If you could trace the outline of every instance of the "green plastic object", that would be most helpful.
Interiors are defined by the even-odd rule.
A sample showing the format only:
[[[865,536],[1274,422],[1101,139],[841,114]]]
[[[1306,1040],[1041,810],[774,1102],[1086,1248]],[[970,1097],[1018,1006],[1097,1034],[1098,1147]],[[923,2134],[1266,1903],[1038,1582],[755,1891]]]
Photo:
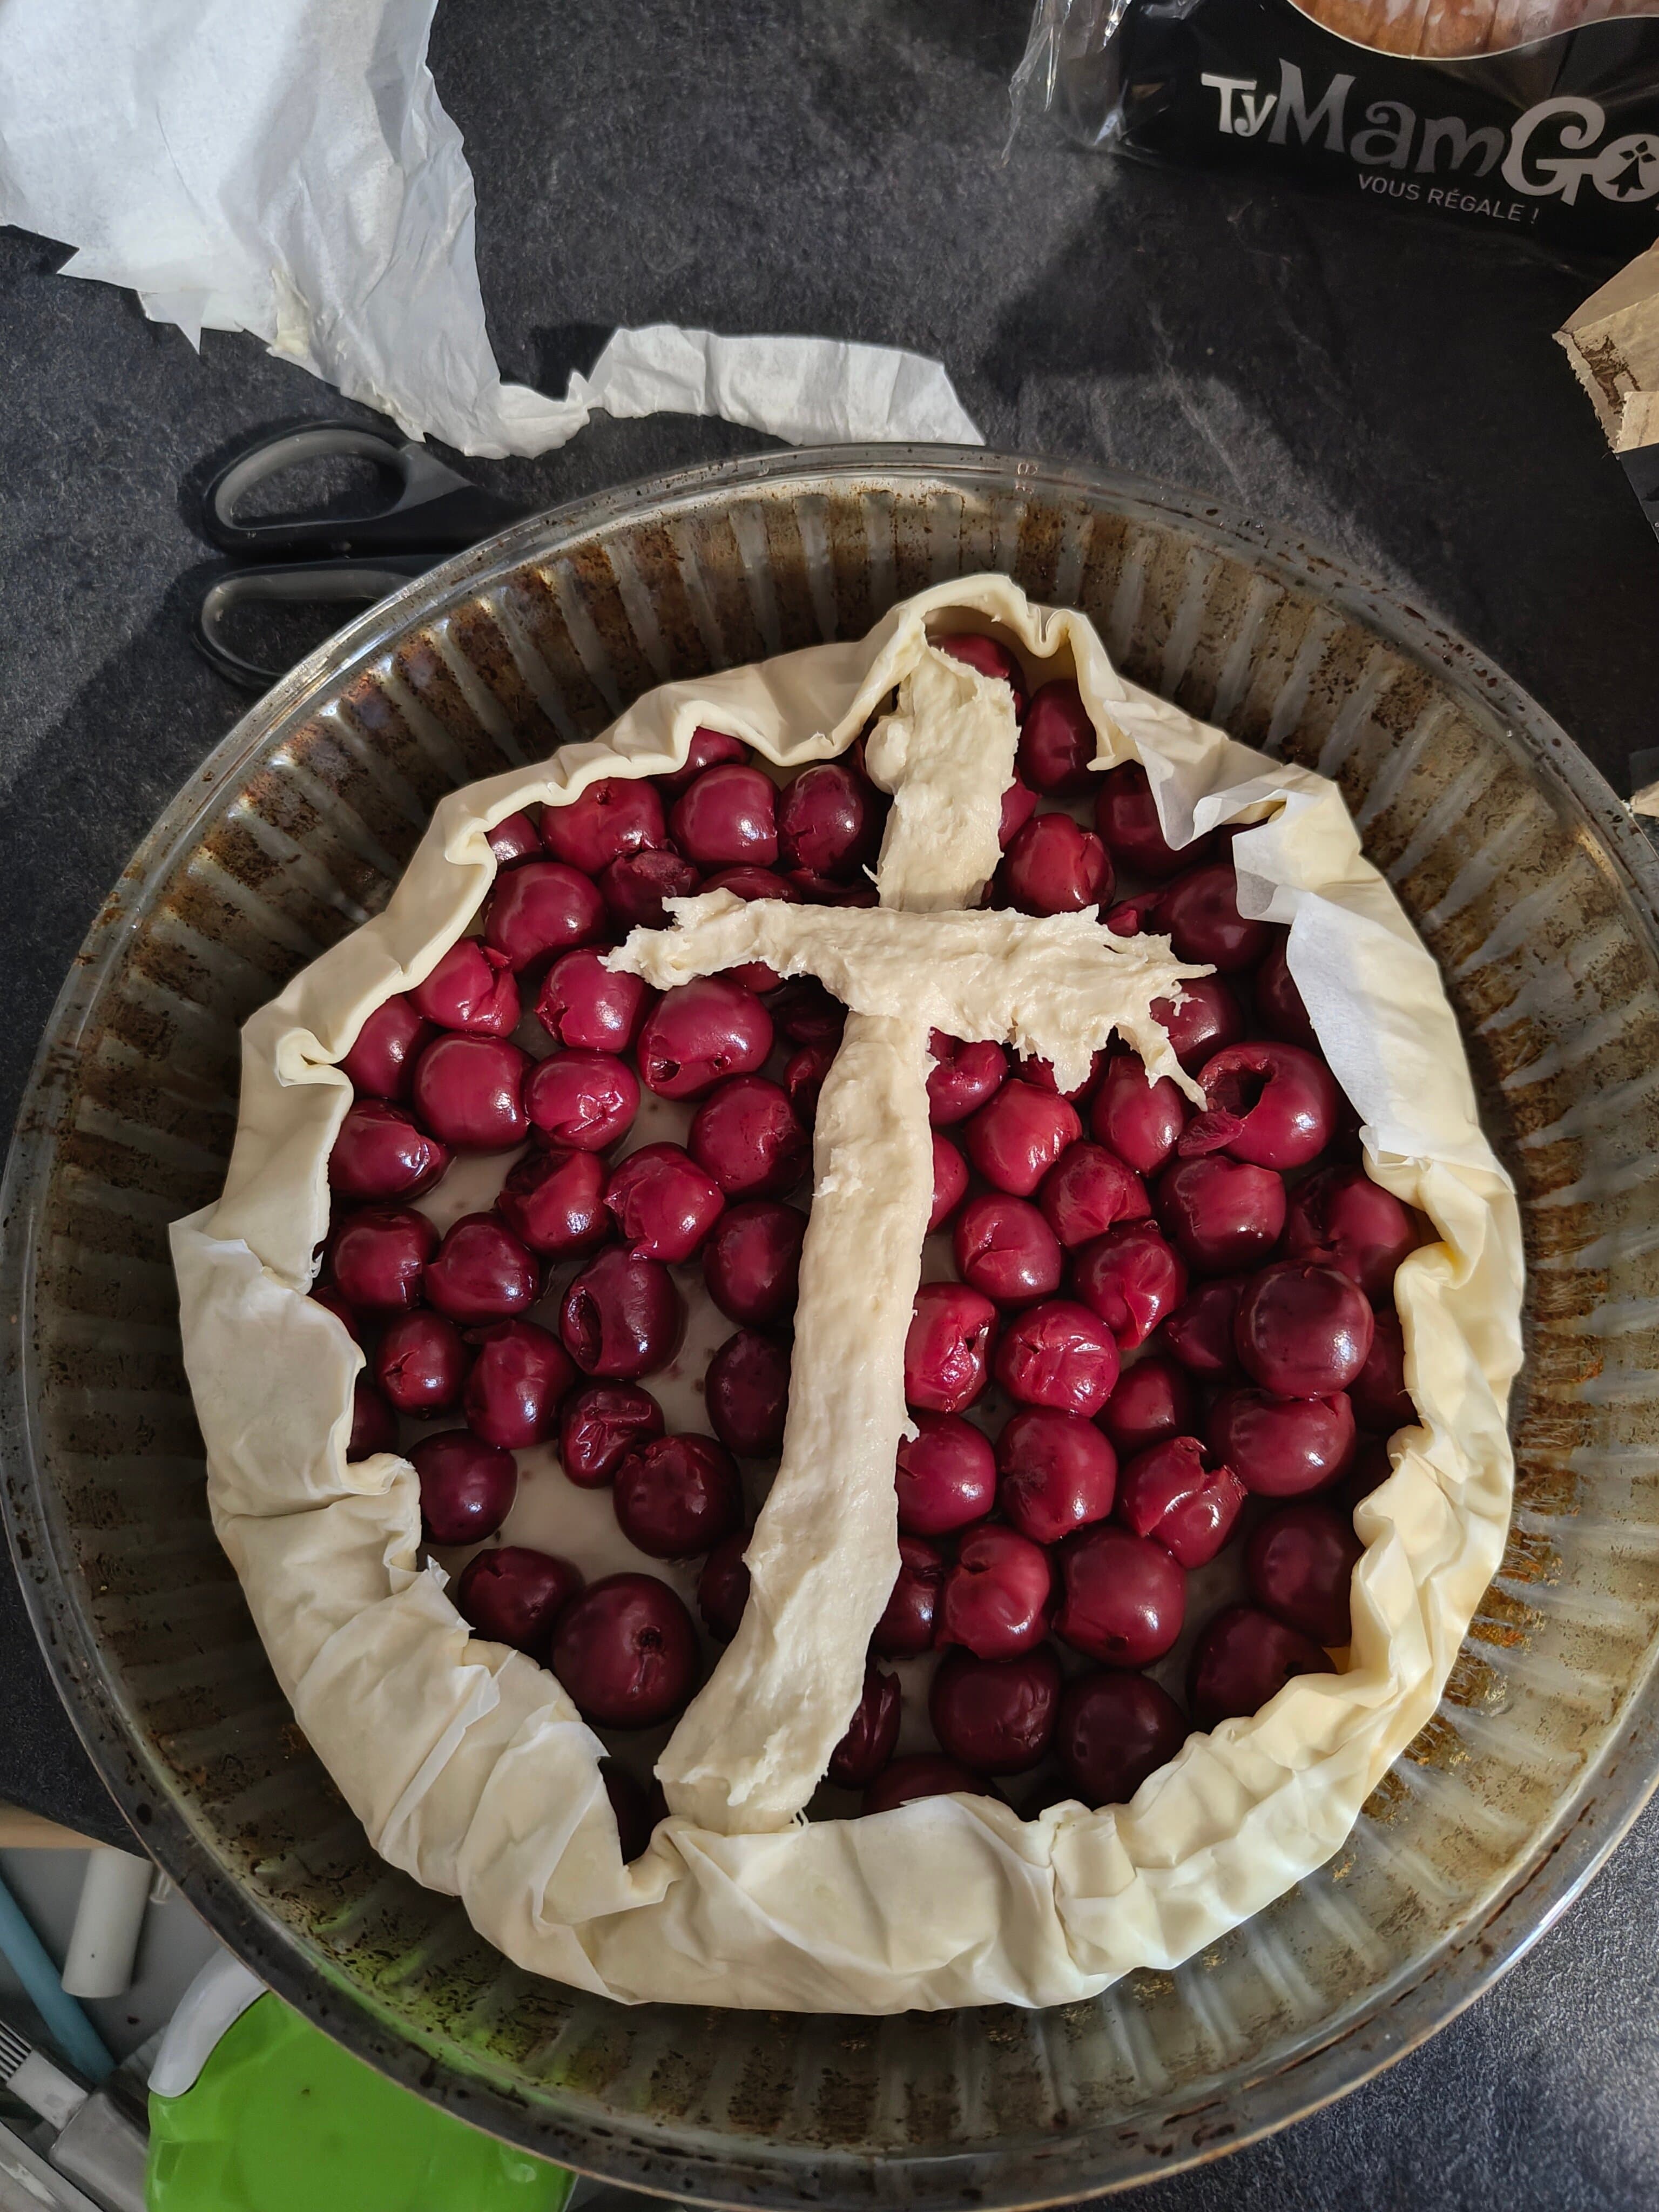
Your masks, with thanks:
[[[571,2172],[514,2149],[388,2081],[312,2027],[271,1994],[251,2005],[220,2039],[192,2087],[175,2097],[150,2096],[150,2149],[145,2184],[148,2212],[562,2212],[575,2180]]]

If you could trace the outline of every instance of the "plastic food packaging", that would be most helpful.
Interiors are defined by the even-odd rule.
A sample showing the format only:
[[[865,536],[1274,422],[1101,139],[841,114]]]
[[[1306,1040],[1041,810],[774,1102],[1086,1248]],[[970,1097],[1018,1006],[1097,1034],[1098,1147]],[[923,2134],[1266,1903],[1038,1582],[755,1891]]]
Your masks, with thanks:
[[[1054,110],[1079,142],[1157,159],[1286,169],[1334,191],[1552,244],[1636,252],[1659,233],[1659,9],[1651,0],[1037,0],[1028,48],[1013,81],[1015,111]]]

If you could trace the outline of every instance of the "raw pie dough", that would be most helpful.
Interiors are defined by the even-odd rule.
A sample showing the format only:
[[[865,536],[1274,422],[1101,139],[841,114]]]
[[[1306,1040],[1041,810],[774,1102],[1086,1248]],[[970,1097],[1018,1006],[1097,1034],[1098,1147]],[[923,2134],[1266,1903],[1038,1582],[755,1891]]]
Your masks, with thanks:
[[[1121,678],[1082,616],[1032,606],[1006,579],[986,575],[937,587],[894,609],[866,637],[654,690],[593,742],[447,797],[386,910],[306,969],[246,1027],[241,1113],[224,1196],[173,1229],[186,1363],[206,1444],[210,1510],[297,1721],[386,1859],[464,1903],[474,1926],[522,1967],[617,1999],[872,2014],[996,2002],[1044,2006],[1089,1997],[1133,1967],[1172,1968],[1329,1858],[1383,1771],[1429,1717],[1505,1540],[1513,1478],[1504,1407],[1520,1357],[1521,1240],[1513,1191],[1480,1131],[1461,1040],[1436,970],[1326,780],[1251,751]],[[1098,736],[1096,767],[1142,759],[1174,844],[1227,821],[1252,823],[1234,845],[1243,911],[1290,926],[1289,963],[1334,1070],[1363,1117],[1366,1168],[1439,1231],[1398,1271],[1407,1382],[1423,1422],[1391,1440],[1392,1477],[1361,1504],[1347,1671],[1295,1679],[1256,1715],[1196,1735],[1122,1808],[1055,1806],[1030,1823],[991,1798],[928,1798],[864,1820],[795,1820],[856,1697],[866,1635],[896,1564],[890,1468],[898,1357],[926,1209],[911,1121],[867,1106],[918,1066],[942,973],[910,1000],[878,939],[901,946],[926,911],[984,971],[963,993],[963,1018],[1037,1021],[1040,1048],[1083,1048],[1075,998],[1055,1038],[1054,1006],[1021,1008],[999,956],[1099,963],[1079,918],[956,920],[996,866],[996,797],[1012,774],[1014,734],[1007,692],[929,648],[927,636],[994,623],[1048,673],[1074,672]],[[784,768],[842,752],[896,688],[900,702],[869,740],[870,772],[896,793],[879,874],[885,912],[686,902],[687,921],[638,954],[668,971],[697,932],[767,933],[768,957],[842,958],[860,992],[815,1128],[815,1200],[802,1283],[818,1310],[817,1382],[792,1378],[796,1481],[777,1481],[750,1553],[757,1583],[807,1592],[749,1620],[679,1725],[661,1766],[674,1811],[641,1858],[624,1865],[598,1764],[602,1748],[552,1675],[520,1654],[471,1638],[434,1565],[421,1566],[414,1469],[396,1454],[344,1462],[358,1349],[307,1291],[329,1218],[326,1158],[352,1093],[337,1066],[370,1011],[426,975],[476,912],[494,876],[486,830],[526,805],[568,801],[597,777],[678,768],[698,724],[729,731]],[[1164,945],[1124,940],[1123,1024],[1168,986]],[[875,1246],[850,1299],[834,1221],[846,1208]],[[744,1735],[732,1686],[755,1676],[775,1700],[767,1728]],[[822,1437],[864,1425],[858,1466],[823,1481]],[[878,1131],[883,1171],[910,1146],[910,1171],[878,1192],[867,1174]],[[872,1297],[889,1307],[886,1359],[868,1357]]]

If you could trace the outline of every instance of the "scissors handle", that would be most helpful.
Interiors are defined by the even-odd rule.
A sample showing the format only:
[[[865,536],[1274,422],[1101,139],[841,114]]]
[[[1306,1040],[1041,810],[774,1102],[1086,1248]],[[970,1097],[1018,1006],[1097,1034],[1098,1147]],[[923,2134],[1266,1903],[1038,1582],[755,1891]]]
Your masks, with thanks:
[[[245,450],[218,472],[204,495],[203,532],[217,548],[233,556],[272,559],[452,551],[466,548],[520,519],[524,510],[472,484],[441,463],[423,447],[359,422],[326,422],[273,434]],[[364,459],[398,477],[399,494],[390,506],[368,516],[338,518],[302,514],[243,524],[234,519],[234,507],[256,485],[298,464],[333,458]]]
[[[331,559],[230,569],[208,586],[199,603],[192,635],[197,648],[219,673],[242,688],[263,694],[286,672],[265,667],[236,653],[224,640],[223,620],[234,607],[251,604],[339,602],[371,605],[436,565],[446,556],[440,552],[386,555],[363,562]]]

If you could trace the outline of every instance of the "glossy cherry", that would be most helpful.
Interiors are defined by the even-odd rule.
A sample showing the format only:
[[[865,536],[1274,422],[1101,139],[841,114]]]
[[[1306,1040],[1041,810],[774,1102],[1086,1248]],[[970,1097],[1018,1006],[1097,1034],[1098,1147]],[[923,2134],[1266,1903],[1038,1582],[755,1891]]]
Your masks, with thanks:
[[[996,1462],[991,1443],[982,1431],[957,1414],[923,1413],[912,1415],[917,1435],[902,1440],[897,1447],[896,1472],[898,1527],[907,1534],[930,1536],[948,1534],[986,1517],[996,1498]]]
[[[1183,1569],[1197,1568],[1216,1556],[1231,1534],[1248,1495],[1244,1484],[1230,1467],[1212,1460],[1196,1437],[1184,1436],[1162,1441],[1139,1454],[1122,1469],[1115,1507],[1116,1517],[1137,1536],[1156,1538]]]
[[[1276,940],[1261,963],[1255,978],[1255,1006],[1262,1025],[1280,1040],[1310,1049],[1316,1048],[1317,1040],[1300,992],[1291,974],[1287,957],[1287,933],[1275,933]]]
[[[1183,1158],[1224,1150],[1234,1158],[1281,1171],[1307,1165],[1324,1150],[1334,1132],[1341,1097],[1334,1080],[1322,1060],[1296,1046],[1269,1041],[1253,1041],[1226,1048],[1206,1063],[1200,1075],[1208,1105],[1184,1130],[1176,1148]]]
[[[1280,1398],[1259,1389],[1242,1389],[1223,1393],[1211,1410],[1206,1431],[1212,1450],[1232,1467],[1250,1492],[1267,1497],[1297,1496],[1334,1482],[1346,1468],[1355,1449],[1355,1419],[1350,1400],[1341,1392],[1310,1398]]]
[[[500,1217],[490,1212],[461,1216],[444,1235],[436,1254],[426,1268],[422,1288],[428,1302],[453,1320],[471,1323],[510,1317],[528,1310],[540,1294],[541,1271],[535,1257]]]
[[[512,1507],[517,1486],[517,1467],[510,1451],[480,1440],[465,1429],[454,1429],[426,1437],[409,1453],[418,1479],[424,1538],[430,1543],[446,1546],[479,1542],[496,1533]]]
[[[313,1300],[331,1314],[338,1320],[354,1342],[362,1347],[364,1342],[363,1324],[351,1306],[337,1289],[326,1283],[319,1283],[313,1285],[308,1294]]]
[[[1237,1376],[1239,1370],[1234,1340],[1234,1326],[1237,1308],[1249,1277],[1231,1274],[1196,1283],[1164,1324],[1161,1342],[1188,1372],[1208,1382]]]
[[[1241,916],[1237,902],[1237,877],[1231,860],[1223,860],[1197,867],[1170,882],[1158,902],[1154,927],[1170,936],[1176,956],[1182,961],[1210,964],[1224,975],[1250,968],[1269,950],[1273,938],[1268,923]]]
[[[927,1225],[928,1234],[940,1229],[949,1220],[966,1193],[970,1176],[963,1154],[948,1139],[935,1130],[933,1133],[933,1194]]]
[[[474,1035],[508,1036],[519,1021],[520,1003],[518,986],[504,954],[489,948],[477,938],[461,937],[444,952],[427,978],[410,989],[409,999],[420,1014],[442,1030]]]
[[[947,1571],[945,1559],[933,1545],[918,1537],[902,1534],[898,1540],[899,1566],[887,1604],[871,1638],[871,1650],[880,1656],[915,1657],[933,1648],[935,1638],[939,1599]]]
[[[1178,1254],[1151,1220],[1127,1221],[1081,1248],[1072,1258],[1072,1286],[1078,1298],[1109,1328],[1121,1348],[1136,1349],[1178,1307],[1187,1294],[1188,1273]]]
[[[612,1170],[605,1187],[605,1203],[634,1256],[683,1265],[696,1253],[724,1211],[725,1199],[717,1183],[678,1145],[663,1143],[643,1146],[628,1155]]]
[[[1189,1733],[1189,1724],[1177,1703],[1145,1674],[1113,1669],[1091,1671],[1072,1678],[1060,1698],[1054,1744],[1068,1782],[1082,1802],[1097,1808],[1129,1802],[1146,1779],[1176,1756]]]
[[[586,1721],[603,1727],[635,1729],[665,1720],[684,1706],[696,1682],[697,1636],[686,1606],[669,1586],[651,1575],[633,1572],[613,1575],[593,1583],[562,1607],[555,1626],[550,1657],[552,1669]]]
[[[614,1473],[613,1503],[619,1528],[637,1549],[653,1558],[677,1559],[703,1554],[740,1526],[744,1514],[743,1492],[738,1469],[729,1453],[713,1438],[694,1434],[671,1434],[636,1445]]]
[[[740,1329],[718,1349],[708,1369],[705,1384],[707,1410],[715,1433],[729,1449],[741,1456],[760,1459],[775,1455],[781,1448],[788,1401],[789,1355],[786,1346],[753,1329]]]
[[[1040,686],[1031,695],[1024,718],[1017,760],[1021,778],[1039,793],[1056,797],[1076,795],[1091,787],[1091,765],[1098,741],[1075,681],[1060,678]]]
[[[1195,1073],[1218,1052],[1238,1042],[1244,1036],[1244,1016],[1234,991],[1218,975],[1210,975],[1186,981],[1179,1003],[1165,999],[1153,1001],[1150,1012],[1165,1030],[1172,1050],[1182,1068],[1189,1074]]]
[[[1088,1656],[1115,1666],[1142,1667],[1160,1656],[1177,1641],[1185,1617],[1185,1575],[1164,1546],[1106,1522],[1085,1529],[1066,1546],[1061,1559],[1062,1593],[1054,1627],[1064,1640]]]
[[[484,909],[484,941],[489,947],[505,955],[515,975],[573,946],[590,943],[604,933],[606,921],[605,899],[590,878],[559,861],[527,862],[499,877]]]
[[[1385,1436],[1417,1421],[1418,1413],[1405,1384],[1403,1333],[1400,1317],[1390,1310],[1376,1314],[1373,1341],[1362,1367],[1349,1389],[1356,1419],[1366,1429]]]
[[[798,1120],[807,1128],[816,1121],[821,1091],[834,1060],[836,1047],[823,1042],[803,1045],[792,1054],[782,1070],[781,1085]]]
[[[1027,690],[1023,671],[1012,651],[999,641],[983,634],[964,633],[929,640],[937,650],[976,670],[981,675],[1006,683],[1012,692],[1017,717],[1024,714],[1027,702]]]
[[[607,1380],[634,1380],[665,1367],[678,1347],[684,1323],[684,1310],[668,1269],[658,1261],[636,1258],[619,1245],[600,1250],[568,1286],[561,1308],[560,1334],[566,1351],[585,1373]]]
[[[377,1344],[372,1364],[375,1382],[383,1395],[398,1411],[418,1415],[444,1411],[459,1402],[467,1370],[468,1353],[459,1328],[443,1316],[428,1311],[416,1311],[399,1316],[387,1325]]]
[[[540,823],[542,839],[550,857],[592,877],[621,855],[662,847],[666,840],[661,798],[650,782],[637,777],[614,776],[592,781],[574,800],[544,805]]]
[[[873,854],[879,822],[876,794],[870,783],[843,762],[828,762],[801,770],[782,793],[776,811],[779,864],[798,878],[811,882],[850,880]]]
[[[1164,835],[1146,769],[1133,760],[1109,770],[1100,778],[1095,811],[1095,829],[1117,866],[1139,875],[1162,880],[1172,876],[1201,859],[1208,839],[1200,839],[1183,848],[1171,848]]]
[[[1151,1355],[1126,1368],[1097,1419],[1121,1456],[1133,1455],[1164,1439],[1190,1431],[1196,1414],[1196,1395],[1186,1370],[1174,1359]]]
[[[1309,1261],[1282,1261],[1262,1270],[1245,1288],[1235,1321],[1235,1343],[1242,1365],[1265,1389],[1285,1397],[1312,1397],[1345,1389],[1359,1375],[1370,1349],[1376,1327],[1372,1309],[1356,1283],[1335,1268]]]
[[[1031,1197],[1049,1170],[1081,1136],[1081,1121],[1075,1109],[1066,1101],[1028,1082],[1006,1081],[994,1097],[967,1121],[962,1139],[971,1165],[994,1188],[1020,1198]]]
[[[985,1660],[960,1649],[948,1652],[934,1674],[929,1692],[929,1716],[935,1735],[945,1754],[982,1773],[1006,1774],[1027,1771],[1042,1761],[1054,1736],[1061,1692],[1060,1668],[1052,1649],[1045,1644],[1006,1661]]]
[[[700,978],[668,991],[646,1019],[639,1036],[637,1057],[640,1074],[647,1087],[658,1095],[677,1100],[702,1097],[724,1079],[759,1070],[771,1049],[775,1033],[771,1018],[758,998],[727,976]]]
[[[540,1660],[545,1656],[558,1613],[582,1589],[584,1578],[578,1568],[564,1559],[526,1547],[503,1546],[475,1553],[453,1585],[453,1601],[463,1617],[483,1638],[508,1645]]]
[[[963,1042],[934,1030],[929,1039],[933,1063],[927,1079],[930,1119],[935,1127],[950,1127],[966,1119],[996,1095],[1007,1073],[1007,1058],[1000,1047],[988,1042]]]
[[[953,1249],[957,1270],[963,1281],[1003,1307],[1017,1307],[1051,1294],[1060,1285],[1064,1263],[1060,1242],[1037,1207],[1024,1200],[991,1191],[974,1197],[961,1208],[953,1230]]]
[[[759,1075],[749,1074],[730,1077],[701,1102],[692,1120],[687,1142],[690,1156],[730,1200],[775,1197],[799,1183],[810,1164],[811,1140],[781,1086]]]
[[[532,1322],[518,1319],[499,1322],[475,1334],[477,1354],[467,1378],[462,1405],[468,1426],[484,1441],[515,1450],[550,1438],[556,1428],[560,1401],[577,1379],[575,1368],[552,1333]]]
[[[1103,905],[1111,898],[1114,884],[1112,864],[1100,839],[1062,812],[1036,814],[1012,836],[998,878],[1009,903],[1020,912],[1038,916],[1079,911]]]
[[[1024,1405],[1048,1407],[1089,1418],[1099,1411],[1117,1381],[1120,1362],[1116,1344],[1109,1329],[1085,1307],[1073,1300],[1054,1299],[1022,1310],[1009,1322],[997,1344],[994,1362],[995,1378],[1010,1396]]]
[[[1332,1671],[1326,1651],[1312,1639],[1266,1612],[1252,1606],[1237,1605],[1224,1609],[1203,1630],[1194,1651],[1189,1679],[1194,1723],[1207,1731],[1228,1718],[1254,1715],[1296,1675]]]
[[[352,1421],[344,1455],[349,1464],[397,1448],[397,1417],[392,1407],[375,1389],[366,1375],[358,1374],[354,1387]]]
[[[1079,1141],[1070,1145],[1044,1176],[1037,1194],[1037,1204],[1062,1245],[1069,1249],[1087,1244],[1120,1223],[1148,1219],[1152,1208],[1142,1181],[1113,1152],[1097,1142]]]
[[[438,1248],[439,1234],[434,1224],[420,1213],[408,1208],[372,1207],[349,1215],[331,1237],[330,1258],[335,1287],[349,1308],[368,1314],[388,1314],[410,1310],[420,1301],[425,1267]]]
[[[1148,1176],[1164,1164],[1175,1152],[1176,1142],[1193,1109],[1176,1083],[1167,1076],[1149,1082],[1146,1067],[1137,1054],[1115,1054],[1108,1060],[1091,1102],[1090,1124],[1092,1135],[1137,1173]]]
[[[999,1660],[1013,1658],[1040,1645],[1046,1633],[1052,1581],[1048,1558],[1042,1547],[1013,1529],[989,1523],[969,1530],[959,1541],[956,1564],[946,1574],[940,1595],[936,1638],[939,1644],[963,1645],[980,1658]]]
[[[1018,834],[1035,814],[1038,803],[1038,793],[1017,777],[1006,788],[1003,795],[999,825],[1000,847],[1006,852]]]
[[[1363,1551],[1350,1519],[1324,1503],[1309,1502],[1284,1506],[1264,1519],[1253,1532],[1245,1550],[1245,1571],[1252,1595],[1259,1604],[1323,1648],[1336,1649],[1348,1644],[1352,1635],[1351,1593],[1352,1573]]]
[[[497,1210],[522,1242],[532,1251],[553,1258],[567,1258],[592,1249],[611,1233],[611,1220],[603,1200],[607,1171],[603,1161],[592,1152],[556,1148],[526,1154],[510,1169],[496,1200]]]
[[[864,1793],[860,1812],[866,1817],[890,1811],[927,1797],[958,1794],[983,1796],[984,1785],[976,1776],[954,1761],[932,1754],[914,1754],[893,1760]]]
[[[847,1729],[829,1760],[826,1778],[836,1787],[859,1790],[870,1784],[888,1764],[896,1744],[902,1717],[902,1694],[898,1678],[867,1663],[860,1698]]]
[[[570,1049],[612,1054],[625,1053],[634,1043],[656,995],[639,977],[606,968],[603,952],[593,947],[580,947],[562,955],[549,969],[539,990],[536,1008],[538,1018],[556,1042]]]
[[[530,1124],[524,1103],[524,1086],[532,1065],[526,1054],[505,1039],[441,1033],[422,1052],[413,1073],[413,1104],[423,1125],[447,1143],[461,1150],[503,1151],[523,1141]]]
[[[732,1320],[751,1326],[765,1324],[792,1308],[797,1297],[799,1260],[806,1227],[806,1216],[796,1208],[772,1200],[754,1200],[727,1208],[718,1220],[702,1250],[703,1279],[717,1306]]]
[[[449,1148],[422,1130],[410,1114],[395,1104],[373,1097],[356,1100],[348,1109],[328,1159],[328,1178],[331,1189],[349,1200],[386,1201],[415,1195],[434,1184],[450,1164]]]
[[[659,791],[677,797],[707,769],[727,762],[747,761],[750,749],[739,738],[701,725],[692,733],[685,763],[679,769],[653,779]]]
[[[737,1529],[713,1547],[700,1573],[696,1593],[698,1610],[711,1636],[720,1642],[729,1642],[737,1632],[748,1600],[751,1578],[744,1556],[753,1533],[747,1528]]]
[[[1163,1173],[1157,1191],[1158,1209],[1163,1225],[1176,1243],[1189,1267],[1203,1274],[1230,1273],[1260,1265],[1270,1257],[1283,1231],[1287,1194],[1278,1173],[1217,1153],[1197,1158],[1179,1160]]]
[[[1309,1176],[1291,1194],[1284,1246],[1287,1258],[1318,1260],[1350,1276],[1375,1304],[1388,1297],[1398,1264],[1416,1247],[1417,1235],[1411,1215],[1403,1204],[1356,1166],[1334,1166]]]
[[[359,1097],[402,1098],[410,1088],[415,1060],[434,1033],[405,994],[397,994],[367,1016],[356,1041],[339,1064]]]
[[[1005,1518],[1024,1535],[1043,1546],[1057,1543],[1083,1527],[1105,1518],[1112,1510],[1118,1471],[1117,1455],[1112,1443],[1092,1421],[1048,1407],[1024,1407],[1014,1413],[1000,1430],[994,1452],[1000,1479],[996,1500]]]
[[[505,817],[487,832],[487,841],[498,870],[507,869],[528,859],[541,859],[545,850],[538,830],[527,812],[519,811]]]
[[[667,921],[664,900],[690,896],[700,887],[701,872],[681,854],[667,850],[650,849],[618,858],[604,870],[599,880],[606,911],[615,927],[624,933],[636,927],[660,929]]]
[[[793,1043],[830,1045],[837,1043],[845,1028],[846,1009],[812,977],[804,975],[784,983],[767,1002],[777,1034]]]
[[[526,1081],[523,1096],[531,1122],[556,1146],[593,1152],[604,1151],[620,1141],[631,1127],[638,1110],[641,1093],[638,1079],[626,1060],[613,1054],[564,1050],[538,1061]]]
[[[589,1385],[569,1393],[560,1403],[558,1424],[558,1456],[568,1480],[580,1487],[595,1488],[611,1481],[622,1462],[637,1445],[664,1435],[665,1424],[660,1407],[648,1393],[635,1384],[611,1382]]]
[[[674,843],[687,857],[706,869],[744,865],[769,866],[779,853],[776,816],[777,788],[761,770],[747,763],[725,763],[706,769],[691,781],[674,801],[669,824]]]
[[[911,1407],[936,1413],[962,1413],[981,1394],[987,1380],[989,1346],[997,1312],[990,1299],[968,1285],[950,1281],[921,1285],[917,1292],[903,1354],[905,1395]]]

